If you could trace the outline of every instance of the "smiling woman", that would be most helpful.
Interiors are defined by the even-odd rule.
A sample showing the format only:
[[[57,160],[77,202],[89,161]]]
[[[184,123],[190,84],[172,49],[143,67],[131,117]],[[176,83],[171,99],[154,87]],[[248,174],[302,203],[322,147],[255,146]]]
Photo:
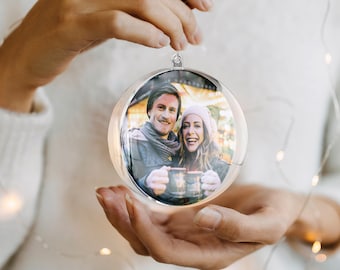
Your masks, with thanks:
[[[220,187],[221,183],[225,178],[229,169],[229,165],[227,162],[220,158],[220,150],[215,138],[215,134],[217,131],[216,121],[210,116],[209,110],[205,107],[198,105],[196,105],[186,108],[182,116],[181,125],[179,132],[179,140],[181,145],[180,154],[179,152],[180,160],[179,164],[187,169],[189,172],[194,171],[202,171],[200,176],[201,190],[201,197],[197,199],[202,199],[210,195]]]
[[[187,116],[182,116],[182,127],[181,129],[183,134],[184,140],[184,144],[188,152],[195,152],[200,145],[201,145],[205,138],[204,133],[203,121],[201,117],[200,117],[196,114],[192,114]]]

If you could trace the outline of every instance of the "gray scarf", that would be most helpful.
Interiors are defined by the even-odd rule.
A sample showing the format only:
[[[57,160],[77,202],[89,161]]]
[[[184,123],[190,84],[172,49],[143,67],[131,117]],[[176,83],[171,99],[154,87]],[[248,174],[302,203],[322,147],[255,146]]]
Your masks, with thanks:
[[[168,160],[169,155],[170,156],[172,157],[176,155],[180,147],[180,145],[174,132],[171,131],[168,136],[168,139],[165,139],[161,138],[159,133],[155,130],[153,126],[150,122],[146,122],[140,130],[148,140],[155,149],[158,149],[159,153],[159,155],[164,161]]]

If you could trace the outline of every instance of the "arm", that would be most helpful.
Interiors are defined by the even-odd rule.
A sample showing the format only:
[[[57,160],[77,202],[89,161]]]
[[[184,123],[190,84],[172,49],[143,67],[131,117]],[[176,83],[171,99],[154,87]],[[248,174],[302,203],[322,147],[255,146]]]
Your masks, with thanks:
[[[188,43],[197,44],[201,38],[191,7],[206,11],[208,6],[204,5],[204,1],[196,0],[187,1],[190,8],[181,1],[143,0],[113,1],[39,0],[28,13],[21,23],[4,41],[0,48],[0,185],[0,216],[1,220],[0,224],[1,244],[0,267],[14,253],[25,237],[33,220],[37,198],[44,167],[43,147],[51,117],[50,109],[47,100],[40,100],[40,96],[37,92],[38,87],[48,84],[56,77],[66,69],[69,64],[76,56],[108,39],[115,38],[129,41],[156,48],[164,47],[170,43],[175,50],[182,50]],[[7,217],[7,207],[3,203],[9,193],[11,187],[19,187],[19,206],[18,211]],[[23,223],[27,226],[25,231],[15,225]],[[26,218],[21,221],[21,214]]]
[[[40,90],[34,100],[33,110],[31,114],[25,114],[12,112],[0,109],[0,215],[0,268],[22,243],[26,236],[34,219],[43,170],[43,156],[45,139],[52,117],[50,105]]]
[[[136,0],[124,1],[76,1],[72,0],[66,1],[57,1],[39,0],[33,7],[16,30],[7,37],[0,49],[0,107],[20,112],[27,112],[31,110],[34,93],[37,88],[50,82],[59,74],[63,72],[74,58],[81,53],[111,38],[122,39],[156,48],[164,47],[170,43],[175,50],[181,50],[189,43],[196,44],[202,39],[193,13],[190,8],[181,1]],[[206,11],[209,6],[202,5],[206,1],[190,0],[189,5]]]

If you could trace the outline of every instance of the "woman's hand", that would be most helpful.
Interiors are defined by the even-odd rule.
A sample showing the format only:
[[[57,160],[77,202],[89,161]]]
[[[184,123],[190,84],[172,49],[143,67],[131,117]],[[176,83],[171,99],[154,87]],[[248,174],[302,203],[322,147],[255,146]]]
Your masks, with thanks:
[[[215,171],[211,170],[208,170],[202,174],[201,181],[201,187],[204,192],[204,196],[206,197],[212,194],[215,190],[219,188],[221,184],[221,181],[218,175]]]
[[[227,266],[267,244],[273,244],[279,241],[284,235],[306,241],[315,241],[305,237],[314,231],[314,235],[323,239],[323,243],[333,243],[339,240],[339,233],[340,223],[338,214],[339,206],[323,198],[313,198],[320,208],[321,217],[318,224],[311,218],[314,207],[310,208],[308,203],[300,216],[306,197],[284,190],[277,190],[255,185],[251,186],[234,186],[230,188],[221,196],[213,201],[213,205],[208,205],[180,210],[174,213],[154,212],[140,202],[124,187],[101,188],[97,190],[97,197],[104,210],[109,221],[129,242],[132,247],[138,254],[151,256],[156,260],[160,262],[185,266],[201,269],[220,269]],[[324,229],[315,234],[320,228]]]
[[[152,47],[159,48],[170,44],[176,50],[183,50],[187,43],[196,44],[200,42],[201,36],[195,17],[191,8],[196,8],[204,11],[210,8],[210,0],[191,0],[186,4],[179,0],[95,0],[39,0],[30,11],[17,28],[4,42],[0,49],[0,106],[19,111],[28,111],[31,105],[32,97],[35,89],[50,82],[59,74],[64,71],[73,58],[82,52],[89,49],[106,40],[113,38],[122,39]]]
[[[149,175],[145,181],[146,182],[146,186],[150,189],[152,189],[155,194],[156,195],[160,195],[164,193],[166,189],[168,182],[169,184],[169,179],[168,172],[170,168],[166,166],[164,166],[159,169],[153,170]]]
[[[223,219],[221,214],[217,214],[214,209],[206,208],[199,213],[200,208],[186,208],[171,214],[164,212],[154,212],[135,198],[130,191],[124,187],[101,188],[97,190],[97,196],[110,222],[129,242],[137,254],[150,256],[159,262],[203,269],[220,269],[262,247],[264,243],[260,241],[254,241],[260,239],[259,227],[263,227],[263,222],[249,216],[249,222],[243,223],[241,227],[240,223],[248,217],[232,209],[227,209],[230,214]],[[275,227],[272,222],[264,228],[271,230],[261,234],[267,238]],[[210,223],[215,223],[212,227]],[[222,225],[222,221],[227,223]],[[276,233],[274,237],[278,237]]]

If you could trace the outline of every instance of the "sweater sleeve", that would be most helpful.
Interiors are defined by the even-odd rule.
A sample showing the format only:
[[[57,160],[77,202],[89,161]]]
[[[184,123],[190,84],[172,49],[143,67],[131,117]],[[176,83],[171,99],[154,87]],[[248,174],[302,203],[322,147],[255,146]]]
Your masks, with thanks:
[[[44,145],[49,125],[52,119],[51,107],[44,93],[39,89],[36,94],[34,102],[33,112],[29,114],[16,113],[0,109],[0,240],[0,269],[15,252],[24,240],[34,219],[36,206],[43,173],[44,157]]]

